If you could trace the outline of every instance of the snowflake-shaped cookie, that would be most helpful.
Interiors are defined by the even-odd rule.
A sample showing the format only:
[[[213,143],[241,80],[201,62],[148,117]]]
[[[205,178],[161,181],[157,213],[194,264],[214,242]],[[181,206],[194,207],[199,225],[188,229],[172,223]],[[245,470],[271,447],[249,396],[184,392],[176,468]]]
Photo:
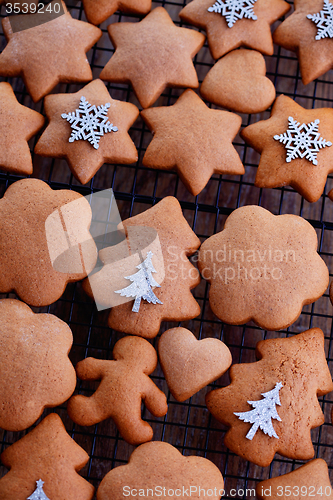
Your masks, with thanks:
[[[287,155],[286,162],[288,163],[297,158],[305,158],[317,166],[317,154],[320,149],[332,145],[332,143],[323,139],[318,131],[319,119],[316,120],[307,124],[301,124],[291,117],[288,117],[289,126],[286,132],[282,134],[274,136],[274,139],[284,144],[287,151]]]
[[[87,140],[92,144],[95,149],[99,149],[99,141],[104,134],[110,132],[117,132],[118,128],[108,121],[107,113],[111,105],[110,102],[100,106],[91,105],[83,95],[80,100],[79,109],[75,110],[75,112],[65,113],[61,114],[62,118],[67,120],[71,124],[72,132],[68,142],[73,142],[80,139]]]
[[[257,16],[255,14],[253,10],[253,5],[258,0],[216,0],[213,6],[209,7],[208,10],[210,12],[214,12],[219,13],[226,18],[227,24],[229,28],[232,28],[236,21],[240,19],[245,18],[257,20]]]
[[[318,30],[315,39],[318,40],[322,39],[326,37],[333,38],[333,6],[328,0],[324,0],[324,5],[323,9],[318,13],[311,15],[312,14],[307,15],[307,18],[313,21],[317,26]]]

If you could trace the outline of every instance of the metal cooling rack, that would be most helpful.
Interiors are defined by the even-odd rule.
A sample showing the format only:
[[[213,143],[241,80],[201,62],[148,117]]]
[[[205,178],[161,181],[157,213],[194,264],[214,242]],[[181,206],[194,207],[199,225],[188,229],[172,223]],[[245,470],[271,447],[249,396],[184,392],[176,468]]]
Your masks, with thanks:
[[[142,166],[142,157],[152,137],[140,117],[130,132],[139,152],[139,161],[133,165],[104,165],[87,186],[82,186],[73,178],[65,161],[34,157],[34,177],[44,180],[54,189],[69,188],[86,195],[104,189],[113,189],[123,219],[144,211],[167,195],[173,195],[180,201],[186,218],[197,235],[203,240],[222,229],[226,218],[235,208],[249,204],[259,204],[276,214],[291,213],[305,217],[316,229],[319,241],[319,251],[331,270],[333,269],[333,204],[325,194],[333,187],[333,176],[329,176],[325,192],[318,202],[310,204],[291,188],[273,189],[259,189],[253,185],[259,156],[238,137],[234,142],[247,171],[242,177],[214,175],[204,190],[196,197],[190,195],[174,172],[155,171]],[[264,469],[247,462],[227,450],[222,441],[226,429],[209,414],[205,406],[205,394],[210,388],[204,389],[184,403],[177,403],[169,393],[162,372],[158,367],[153,377],[157,385],[168,394],[169,412],[164,418],[154,418],[144,409],[143,416],[154,427],[154,439],[166,441],[175,446],[185,455],[200,455],[208,458],[220,468],[225,479],[225,488],[227,492],[232,488],[254,488],[258,481],[289,472],[302,463],[277,456],[270,467]],[[234,363],[255,361],[255,345],[261,339],[289,336],[315,326],[322,328],[325,334],[327,359],[332,372],[333,353],[332,342],[332,307],[327,293],[314,304],[305,307],[298,321],[284,332],[265,332],[251,323],[244,326],[234,327],[221,323],[210,310],[208,299],[208,284],[203,281],[193,292],[201,307],[201,317],[181,324],[194,332],[198,338],[215,337],[224,341],[230,348]],[[68,286],[62,298],[51,306],[33,310],[53,313],[69,324],[73,332],[74,344],[70,356],[74,364],[88,356],[111,359],[113,345],[123,335],[107,328],[108,311],[98,312],[78,282]],[[62,417],[69,434],[89,453],[90,461],[80,473],[96,487],[111,468],[127,462],[133,448],[120,437],[112,421],[108,420],[92,427],[85,428],[74,425],[67,415],[65,405],[54,410]],[[275,46],[274,56],[266,57],[267,73],[274,83],[278,94],[285,93],[306,108],[333,106],[333,71],[305,87],[301,82],[297,60],[293,54]],[[319,399],[327,422],[312,432],[315,456],[327,460],[333,480],[333,461],[331,454],[333,439],[333,427],[330,421],[332,394]],[[95,79],[112,54],[113,49],[106,30],[109,22],[138,21],[138,17],[117,13],[102,25],[103,36],[88,54]],[[200,83],[214,63],[206,44],[194,60]],[[20,103],[43,112],[42,102],[35,106],[26,91],[21,79],[10,80]],[[152,6],[163,5],[177,25],[181,25],[178,15],[187,0],[156,0]],[[109,89],[113,98],[138,103],[130,86],[110,84]],[[27,433],[15,433],[0,431],[0,452]],[[156,105],[172,105],[182,91],[168,88]],[[67,4],[74,18],[85,20],[81,1],[69,0]],[[19,176],[0,173],[0,197]],[[255,116],[242,115],[243,126],[269,117],[270,110]],[[84,85],[58,85],[54,92],[75,92]],[[78,385],[79,390],[91,394],[94,384]],[[226,375],[211,386],[219,386],[229,384]],[[162,332],[180,323],[163,323]],[[0,477],[8,471],[0,464]],[[39,138],[35,136],[31,142],[32,150]],[[1,33],[2,49],[5,45],[4,37]],[[0,13],[4,17],[4,6]]]

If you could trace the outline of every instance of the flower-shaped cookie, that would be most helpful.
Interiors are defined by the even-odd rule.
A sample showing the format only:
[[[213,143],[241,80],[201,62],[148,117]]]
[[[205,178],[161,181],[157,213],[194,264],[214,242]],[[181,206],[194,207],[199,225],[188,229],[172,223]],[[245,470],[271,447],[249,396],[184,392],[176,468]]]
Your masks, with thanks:
[[[119,23],[111,24],[108,28],[109,34],[116,51],[100,74],[102,80],[121,83],[131,83],[140,103],[143,108],[151,107],[167,86],[174,87],[185,87],[195,88],[199,86],[197,74],[193,65],[192,59],[204,44],[205,36],[195,31],[176,26],[165,9],[158,6],[139,23]]]
[[[179,15],[182,20],[188,23],[203,29],[207,32],[207,37],[210,50],[214,59],[218,59],[232,50],[241,46],[245,46],[251,48],[268,55],[273,55],[273,43],[270,26],[290,9],[288,3],[282,0],[256,0],[253,4],[253,12],[257,19],[243,17],[236,20],[232,27],[228,26],[226,17],[219,12],[212,12],[207,10],[214,5],[214,0],[193,0],[181,11]],[[237,4],[249,5],[249,2],[242,2],[236,1]],[[233,10],[231,5],[230,12],[234,12],[238,9]],[[235,18],[239,17],[236,12]]]
[[[270,118],[250,125],[242,130],[241,136],[248,144],[261,154],[255,182],[256,187],[270,188],[290,185],[304,197],[308,202],[316,202],[323,193],[328,174],[333,172],[333,108],[305,109],[287,96],[281,95],[275,101]]]
[[[97,25],[103,22],[115,12],[118,10],[127,13],[139,14],[144,15],[148,14],[151,9],[151,0],[83,0],[83,5],[87,19],[91,23]]]
[[[303,83],[306,85],[325,73],[333,67],[333,48],[332,29],[333,25],[332,6],[332,1],[316,0],[295,0],[294,4],[295,10],[275,31],[273,35],[274,42],[288,50],[295,52],[298,56],[301,74]],[[325,29],[322,37],[320,34],[320,25],[324,28],[328,27],[325,35]],[[331,4],[330,9],[325,14],[325,4]],[[319,25],[312,19],[315,17],[322,20]]]
[[[318,240],[314,228],[303,218],[293,215],[274,215],[259,206],[245,206],[235,210],[226,220],[224,230],[205,241],[200,248],[198,265],[203,277],[211,283],[209,299],[212,310],[222,321],[231,324],[243,324],[251,320],[264,329],[277,330],[285,328],[292,324],[300,315],[303,305],[312,303],[323,295],[328,285],[329,275],[326,264],[317,253]]]
[[[0,406],[2,410],[0,416],[0,427],[7,430],[18,431],[28,428],[38,419],[46,407],[55,407],[65,402],[74,392],[76,384],[76,376],[74,368],[68,357],[73,340],[71,331],[67,324],[51,314],[34,314],[28,306],[22,302],[10,299],[0,300]]]

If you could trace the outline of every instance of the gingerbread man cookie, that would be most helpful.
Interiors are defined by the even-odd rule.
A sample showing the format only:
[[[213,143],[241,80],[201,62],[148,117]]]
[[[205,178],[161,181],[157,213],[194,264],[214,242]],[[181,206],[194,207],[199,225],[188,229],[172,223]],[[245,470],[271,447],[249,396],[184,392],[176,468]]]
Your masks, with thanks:
[[[270,26],[273,23],[289,11],[290,7],[287,2],[280,0],[254,0],[251,6],[245,1],[231,0],[228,5],[218,0],[214,3],[214,0],[194,0],[186,5],[179,15],[182,20],[206,31],[210,50],[214,59],[218,59],[230,51],[239,47],[244,46],[257,50],[267,55],[273,55],[273,43]]]
[[[332,108],[305,109],[287,96],[281,95],[276,100],[273,107],[271,117],[267,120],[257,122],[243,129],[241,133],[242,138],[261,155],[255,182],[258,187],[270,188],[290,185],[304,197],[308,202],[316,202],[323,193],[328,173],[333,172],[333,112]]]
[[[68,83],[87,82],[92,80],[92,72],[85,53],[97,42],[102,35],[102,30],[90,24],[72,18],[63,1],[60,0],[65,13],[49,22],[35,26],[35,27],[14,33],[11,26],[10,18],[4,18],[2,22],[3,30],[8,43],[0,56],[0,75],[8,77],[22,76],[28,91],[32,98],[36,102],[49,93],[59,82]],[[30,14],[40,18],[41,14]]]
[[[34,314],[28,306],[22,302],[10,299],[0,300],[0,406],[2,410],[0,416],[0,428],[12,431],[20,431],[29,427],[40,417],[45,407],[55,407],[65,402],[74,392],[76,384],[75,370],[68,357],[73,340],[71,331],[67,324],[51,314]]]
[[[104,21],[118,10],[119,10],[125,13],[144,15],[148,14],[151,9],[151,0],[83,0],[83,5],[87,19],[91,23],[97,25]]]
[[[130,444],[137,445],[152,439],[153,435],[153,430],[149,424],[141,419],[141,405],[143,401],[148,410],[156,417],[163,417],[167,412],[167,403],[165,394],[159,389],[148,376],[157,368],[157,355],[155,350],[149,342],[139,337],[125,337],[117,342],[113,351],[113,361],[88,358],[78,363],[76,370],[79,378],[85,380],[101,380],[99,387],[91,397],[78,395],[71,398],[67,408],[69,415],[75,423],[84,426],[94,425],[110,417],[114,420],[121,435]]]
[[[231,385],[208,393],[206,397],[206,404],[213,416],[230,428],[225,437],[225,445],[243,458],[263,467],[269,466],[276,453],[294,459],[307,460],[313,458],[314,454],[310,430],[324,424],[324,417],[317,398],[333,390],[333,383],[326,360],[324,346],[324,334],[320,329],[315,328],[291,337],[265,340],[258,343],[256,351],[259,362],[233,365],[230,370]]]
[[[39,307],[53,303],[62,295],[68,282],[79,281],[88,275],[94,267],[97,259],[96,246],[89,232],[91,217],[91,209],[86,199],[76,192],[68,190],[60,190],[54,191],[43,181],[35,179],[24,179],[10,185],[0,202],[0,251],[1,255],[0,266],[0,293],[7,293],[13,291],[24,301],[31,305]]]
[[[260,206],[245,206],[235,210],[226,220],[224,230],[205,241],[200,248],[198,265],[203,277],[211,283],[209,298],[210,305],[214,313],[223,321],[230,324],[243,324],[252,320],[262,328],[270,330],[279,330],[287,327],[297,320],[301,313],[303,305],[311,303],[323,295],[328,285],[329,277],[327,266],[317,252],[318,240],[314,228],[303,218],[290,214],[275,216]]]
[[[191,90],[186,90],[173,106],[166,106],[144,110],[141,114],[154,136],[146,151],[143,160],[143,165],[163,170],[176,168],[185,185],[193,195],[200,194],[213,173],[221,174],[240,175],[245,173],[244,167],[232,143],[241,126],[241,118],[237,115],[224,111],[211,109]]]
[[[37,490],[33,498],[41,498],[45,500],[45,496],[41,495],[41,491],[51,500],[92,500],[94,493],[94,487],[84,479],[78,473],[89,460],[89,456],[68,434],[59,416],[53,413],[44,418],[41,423],[21,439],[6,449],[0,457],[3,464],[10,470],[0,481],[1,500],[26,500]]]
[[[101,73],[100,79],[120,83],[131,83],[140,103],[143,108],[150,107],[162,93],[167,86],[174,87],[184,87],[197,88],[199,85],[197,76],[192,59],[204,44],[205,39],[204,35],[193,30],[177,27],[173,22],[166,10],[162,7],[157,7],[139,23],[119,23],[111,24],[108,28],[109,34],[116,51]]]
[[[184,499],[189,495],[196,500],[219,500],[223,493],[224,482],[220,471],[213,463],[203,457],[189,456],[182,456],[178,450],[168,443],[155,441],[141,445],[132,453],[127,465],[114,468],[103,479],[97,491],[97,500],[122,500],[125,492],[130,499],[134,499],[136,494],[140,494],[150,500],[157,496],[158,491],[165,492],[165,496],[170,499]]]
[[[49,120],[48,126],[36,145],[35,152],[41,156],[63,158],[67,160],[73,174],[82,184],[88,183],[101,166],[105,163],[135,163],[138,158],[136,147],[128,134],[128,129],[133,125],[140,111],[133,104],[112,99],[107,89],[101,80],[95,80],[76,93],[72,94],[60,94],[47,96],[44,102],[46,114]],[[87,123],[88,114],[95,117],[95,121]]]

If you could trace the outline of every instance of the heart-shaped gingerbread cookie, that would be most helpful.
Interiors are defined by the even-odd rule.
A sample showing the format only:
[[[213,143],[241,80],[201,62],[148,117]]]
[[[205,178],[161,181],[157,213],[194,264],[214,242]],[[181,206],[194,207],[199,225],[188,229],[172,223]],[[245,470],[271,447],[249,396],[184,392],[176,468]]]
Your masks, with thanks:
[[[276,95],[274,85],[266,76],[266,66],[264,58],[259,52],[253,50],[241,49],[239,50],[234,50],[218,61],[205,77],[200,90],[202,96],[207,100],[215,104],[237,112],[246,113],[258,113],[264,111],[271,105],[274,100]]]
[[[205,386],[217,379],[226,372],[232,362],[231,354],[227,346],[219,340],[214,338],[208,338],[198,341],[194,335],[187,329],[179,327],[167,330],[161,337],[158,346],[160,362],[170,391],[177,401],[182,402],[192,396]]]

